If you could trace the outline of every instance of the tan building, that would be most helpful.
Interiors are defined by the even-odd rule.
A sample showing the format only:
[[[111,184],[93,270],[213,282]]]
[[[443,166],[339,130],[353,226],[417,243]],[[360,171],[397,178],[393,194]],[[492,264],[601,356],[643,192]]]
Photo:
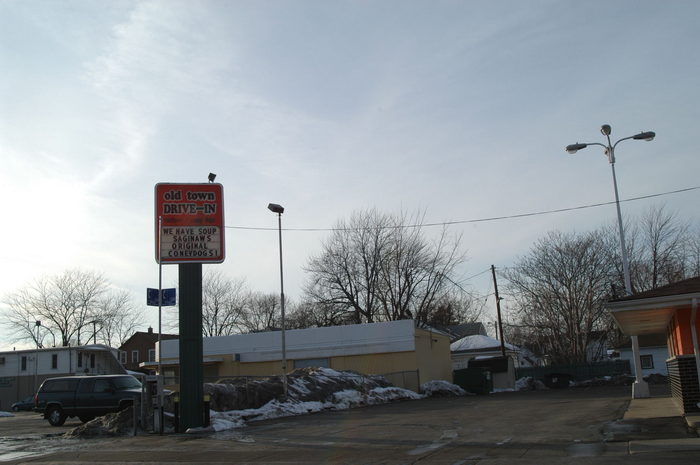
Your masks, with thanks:
[[[421,383],[433,380],[452,381],[452,373],[449,336],[436,330],[416,328],[413,319],[388,322],[303,329],[286,331],[286,349],[288,372],[307,366],[325,367],[337,370],[352,370],[365,374],[382,374],[395,385],[417,391]],[[240,376],[263,376],[278,375],[282,373],[281,331],[268,332],[204,338],[203,342],[204,376],[206,382],[212,382],[222,378]],[[163,366],[166,384],[176,384],[179,376],[179,340],[162,341]],[[157,362],[140,364],[148,368],[157,366]]]

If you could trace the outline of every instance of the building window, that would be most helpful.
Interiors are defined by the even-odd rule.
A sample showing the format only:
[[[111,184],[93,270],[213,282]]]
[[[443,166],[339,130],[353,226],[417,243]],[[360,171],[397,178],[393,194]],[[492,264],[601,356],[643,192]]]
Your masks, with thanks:
[[[83,365],[83,354],[79,352],[77,356],[77,365],[78,367],[82,367]]]
[[[90,368],[95,368],[95,355],[96,354],[92,353],[90,355]]]
[[[26,356],[22,356],[21,359],[21,369],[22,371],[26,371],[27,369],[27,358]]]
[[[120,361],[122,364],[126,364],[127,362],[127,352],[125,351],[120,351],[119,356],[120,354]]]
[[[642,369],[652,369],[654,368],[653,357],[652,355],[640,355],[640,360]]]
[[[149,349],[148,352],[148,361],[151,362],[155,362],[155,349]]]
[[[58,354],[52,354],[52,369],[57,369],[58,367]]]
[[[137,350],[132,350],[131,362],[134,363],[138,363],[139,361],[139,351]]]

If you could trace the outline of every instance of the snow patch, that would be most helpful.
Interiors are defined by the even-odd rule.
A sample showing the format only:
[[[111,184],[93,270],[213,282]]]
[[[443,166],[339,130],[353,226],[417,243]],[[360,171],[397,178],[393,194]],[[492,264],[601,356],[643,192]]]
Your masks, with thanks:
[[[421,385],[420,390],[426,397],[437,396],[458,396],[473,395],[467,392],[459,386],[443,380],[432,380]]]

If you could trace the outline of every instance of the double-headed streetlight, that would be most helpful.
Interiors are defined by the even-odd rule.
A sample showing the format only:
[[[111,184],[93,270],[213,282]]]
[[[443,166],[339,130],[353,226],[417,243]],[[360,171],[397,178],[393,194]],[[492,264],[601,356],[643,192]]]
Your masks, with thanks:
[[[605,124],[601,126],[601,133],[607,138],[607,144],[597,143],[579,143],[568,145],[566,151],[572,154],[591,145],[595,145],[603,147],[611,167],[612,173],[617,212],[620,242],[624,278],[626,294],[631,296],[632,290],[628,258],[625,243],[624,232],[615,169],[615,148],[621,142],[627,140],[641,140],[650,141],[655,138],[655,133],[651,131],[647,131],[619,139],[613,144],[610,139],[611,129],[611,125]],[[637,336],[631,336],[632,342],[635,367],[636,380],[633,386],[633,397],[649,397],[649,389],[647,383],[643,380],[641,364],[639,356],[639,346]]]
[[[285,209],[281,205],[270,203],[267,208],[274,213],[278,214],[279,249],[280,273],[281,299],[281,329],[282,351],[283,389],[285,401],[287,398],[287,364],[286,351],[285,328],[285,303],[283,273],[282,236],[281,216]]]

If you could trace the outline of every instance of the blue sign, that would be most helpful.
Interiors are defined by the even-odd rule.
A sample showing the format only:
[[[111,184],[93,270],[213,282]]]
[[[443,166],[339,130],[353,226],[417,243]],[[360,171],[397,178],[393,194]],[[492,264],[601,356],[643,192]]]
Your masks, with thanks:
[[[176,288],[170,288],[168,289],[162,289],[162,306],[176,306]],[[159,301],[158,296],[159,294],[158,289],[147,288],[147,306],[159,306]]]

